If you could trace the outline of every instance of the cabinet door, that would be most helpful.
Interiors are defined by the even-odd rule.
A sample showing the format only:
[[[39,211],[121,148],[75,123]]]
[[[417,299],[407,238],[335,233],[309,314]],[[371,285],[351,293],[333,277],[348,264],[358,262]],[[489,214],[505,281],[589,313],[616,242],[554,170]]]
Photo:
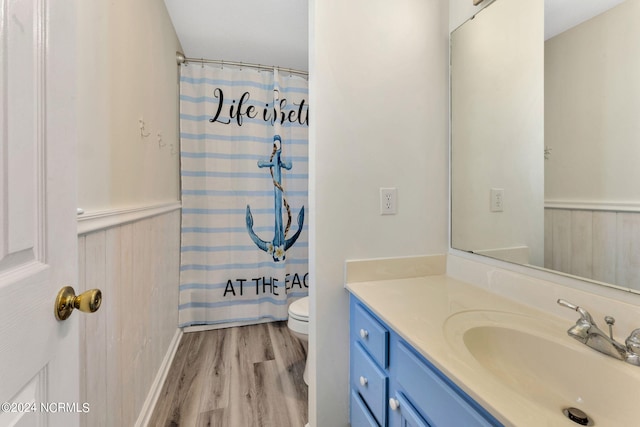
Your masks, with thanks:
[[[395,414],[394,418],[399,419],[399,427],[429,427],[429,425],[417,412],[413,407],[408,398],[407,399],[403,393],[399,392],[389,400],[390,410]]]
[[[370,413],[368,409],[355,390],[352,390],[351,395],[350,419],[351,427],[377,427],[381,426],[378,423]]]
[[[463,392],[456,387],[446,376],[422,359],[404,342],[400,342],[394,347],[397,351],[392,354],[392,369],[398,384],[400,388],[405,394],[433,426],[442,427],[454,426],[475,427],[489,427],[501,425],[490,414]]]

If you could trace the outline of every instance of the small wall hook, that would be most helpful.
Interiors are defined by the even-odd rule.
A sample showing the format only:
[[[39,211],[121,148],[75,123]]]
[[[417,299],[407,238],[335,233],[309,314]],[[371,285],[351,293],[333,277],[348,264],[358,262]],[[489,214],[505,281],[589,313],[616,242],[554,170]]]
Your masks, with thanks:
[[[143,119],[141,118],[137,121],[139,121],[140,134],[142,138],[148,137],[152,134],[150,132],[146,132],[145,127],[145,123]]]

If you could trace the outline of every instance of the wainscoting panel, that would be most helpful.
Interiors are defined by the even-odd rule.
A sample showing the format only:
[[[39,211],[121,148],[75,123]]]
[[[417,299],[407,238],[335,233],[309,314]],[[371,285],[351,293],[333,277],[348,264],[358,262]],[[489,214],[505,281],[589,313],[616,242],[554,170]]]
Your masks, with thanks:
[[[545,267],[555,270],[627,288],[640,290],[640,212],[578,209],[545,208]]]
[[[617,245],[617,214],[614,212],[600,211],[594,211],[593,214],[593,277],[602,282],[616,284],[616,273],[617,265],[616,261]]]
[[[79,236],[79,291],[99,287],[103,293],[103,302],[98,312],[89,315],[82,313],[73,315],[81,316],[81,401],[90,403],[91,412],[81,417],[83,426],[133,426],[138,418],[176,334],[179,274],[180,210],[172,211],[95,231]]]
[[[626,213],[618,213],[617,220],[618,237],[617,244],[618,252],[617,263],[617,268],[616,272],[618,280],[635,289],[640,289],[640,214],[624,212]]]

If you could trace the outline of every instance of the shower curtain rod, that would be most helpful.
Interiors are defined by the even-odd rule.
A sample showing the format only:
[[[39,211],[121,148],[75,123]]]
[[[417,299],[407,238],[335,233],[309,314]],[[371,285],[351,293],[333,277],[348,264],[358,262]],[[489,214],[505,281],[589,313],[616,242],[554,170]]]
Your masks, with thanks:
[[[294,69],[275,66],[276,67],[259,64],[219,60],[214,60],[199,58],[187,58],[180,52],[176,52],[176,57],[178,65],[185,63],[202,63],[222,65],[222,66],[227,65],[231,66],[253,68],[263,70],[270,70],[277,69],[282,72],[301,75],[308,76],[308,72]]]

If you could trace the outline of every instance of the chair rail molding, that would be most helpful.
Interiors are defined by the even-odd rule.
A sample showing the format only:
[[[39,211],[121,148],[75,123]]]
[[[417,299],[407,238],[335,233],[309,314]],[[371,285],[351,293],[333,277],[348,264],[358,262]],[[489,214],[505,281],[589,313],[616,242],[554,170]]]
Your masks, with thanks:
[[[114,226],[136,221],[180,209],[182,205],[180,201],[174,201],[155,204],[132,207],[120,208],[97,211],[79,214],[78,219],[78,235],[84,235],[92,232],[109,228]]]

